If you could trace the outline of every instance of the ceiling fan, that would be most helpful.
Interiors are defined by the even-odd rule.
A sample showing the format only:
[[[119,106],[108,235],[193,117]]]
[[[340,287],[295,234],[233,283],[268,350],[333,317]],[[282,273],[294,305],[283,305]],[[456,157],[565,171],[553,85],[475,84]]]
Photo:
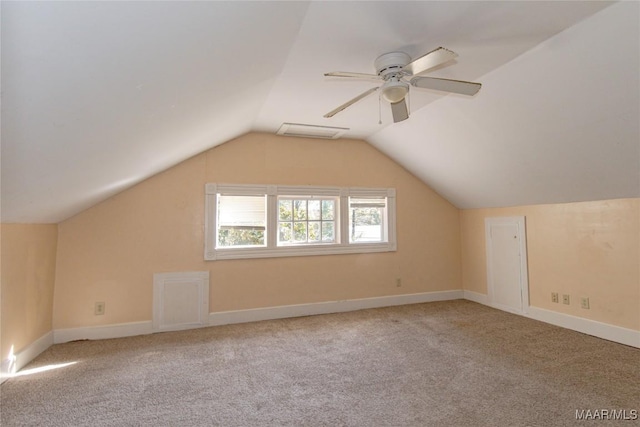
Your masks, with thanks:
[[[420,76],[418,75],[457,58],[457,54],[442,47],[440,47],[412,61],[410,56],[403,52],[392,52],[381,55],[374,62],[376,74],[345,72],[333,72],[325,73],[324,76],[385,81],[382,85],[368,90],[324,115],[325,118],[329,118],[340,112],[374,92],[381,89],[381,96],[390,103],[394,122],[399,122],[407,119],[409,115],[405,98],[409,91],[409,85],[417,87],[473,96],[482,88],[480,83]]]

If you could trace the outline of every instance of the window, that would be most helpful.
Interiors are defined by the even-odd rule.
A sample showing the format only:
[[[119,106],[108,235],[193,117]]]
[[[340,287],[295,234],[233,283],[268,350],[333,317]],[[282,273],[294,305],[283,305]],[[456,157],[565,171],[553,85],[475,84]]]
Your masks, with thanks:
[[[356,253],[395,251],[395,189],[385,189],[289,186],[206,184],[205,246],[205,260]]]
[[[266,198],[264,195],[258,196],[246,196],[224,195],[220,194],[217,199],[217,247],[232,247],[265,246],[266,242]]]
[[[387,201],[386,197],[369,198],[355,197],[349,197],[349,238],[351,243],[378,242],[383,242],[387,241],[387,224],[386,220]]]
[[[278,200],[278,246],[301,244],[336,243],[336,218],[335,214],[338,203],[337,198],[316,198],[312,196],[292,198],[288,196],[280,196]]]

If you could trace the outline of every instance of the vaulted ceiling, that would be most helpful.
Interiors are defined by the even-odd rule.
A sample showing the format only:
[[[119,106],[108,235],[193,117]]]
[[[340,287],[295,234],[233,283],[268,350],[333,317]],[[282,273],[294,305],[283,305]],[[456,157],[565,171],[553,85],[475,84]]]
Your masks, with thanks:
[[[285,122],[350,128],[345,137],[364,139],[393,158],[461,209],[631,197],[640,197],[640,65],[639,2],[398,2],[1,2],[2,144],[2,222],[58,222],[193,155],[251,131],[274,132]],[[459,54],[454,64],[436,69],[430,76],[482,82],[484,88],[473,98],[411,88],[409,120],[393,124],[388,104],[379,105],[378,95],[371,95],[330,119],[322,115],[375,85],[372,81],[323,77],[325,71],[375,72],[372,61],[380,54],[401,50],[415,58],[441,45]]]

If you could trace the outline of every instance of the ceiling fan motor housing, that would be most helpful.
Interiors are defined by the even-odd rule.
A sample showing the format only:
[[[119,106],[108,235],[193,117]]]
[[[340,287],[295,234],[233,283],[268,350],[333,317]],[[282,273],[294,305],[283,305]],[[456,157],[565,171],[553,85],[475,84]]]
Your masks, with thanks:
[[[386,80],[392,76],[402,72],[403,67],[410,63],[411,57],[407,54],[403,52],[390,52],[380,56],[373,62],[378,75]]]

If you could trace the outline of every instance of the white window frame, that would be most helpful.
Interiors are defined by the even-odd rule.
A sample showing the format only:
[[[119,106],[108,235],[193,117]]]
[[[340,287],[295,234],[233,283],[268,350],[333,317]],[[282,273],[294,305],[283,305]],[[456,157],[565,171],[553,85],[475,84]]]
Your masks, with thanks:
[[[397,251],[396,232],[396,192],[394,188],[327,187],[306,186],[258,185],[206,183],[205,188],[205,213],[204,260],[242,259],[280,257],[388,252]],[[336,243],[325,243],[277,246],[278,210],[277,204],[278,196],[312,196],[335,197],[339,199],[339,206],[336,210],[337,220]],[[267,196],[267,221],[266,246],[254,247],[216,247],[217,194],[236,195]],[[349,197],[360,197],[364,198],[387,197],[387,242],[371,242],[349,243]]]
[[[321,245],[334,245],[340,243],[340,215],[339,208],[340,202],[339,197],[332,196],[320,195],[315,194],[302,196],[298,195],[277,195],[278,206],[277,233],[277,239],[276,246],[298,246]],[[332,222],[334,227],[333,241],[324,241],[320,240],[313,242],[290,242],[284,243],[280,241],[279,234],[280,225],[284,222],[294,224],[297,222],[305,222],[307,225],[307,234],[309,222],[319,222],[321,225],[326,222]],[[290,200],[293,202],[296,200],[303,200],[307,202],[316,200],[321,203],[324,201],[330,201],[334,202],[334,210],[333,214],[334,218],[330,220],[323,219],[321,214],[319,219],[315,219],[311,220],[307,218],[302,220],[295,220],[292,205],[292,216],[291,220],[284,221],[279,218],[279,204],[281,200]],[[322,210],[322,204],[320,208]],[[319,232],[322,234],[322,230]]]
[[[387,211],[386,209],[382,214],[383,222],[381,225],[381,231],[382,241],[387,241],[389,233],[388,228]],[[373,200],[380,199],[382,196],[372,197],[368,197],[350,195],[348,199],[349,204],[348,209],[349,207],[349,227],[353,224],[351,224],[352,206],[352,199],[366,199]],[[351,244],[368,243],[375,243],[373,242],[365,242],[351,241],[351,229],[349,228],[349,235],[347,237]],[[386,199],[385,202],[386,205]]]

